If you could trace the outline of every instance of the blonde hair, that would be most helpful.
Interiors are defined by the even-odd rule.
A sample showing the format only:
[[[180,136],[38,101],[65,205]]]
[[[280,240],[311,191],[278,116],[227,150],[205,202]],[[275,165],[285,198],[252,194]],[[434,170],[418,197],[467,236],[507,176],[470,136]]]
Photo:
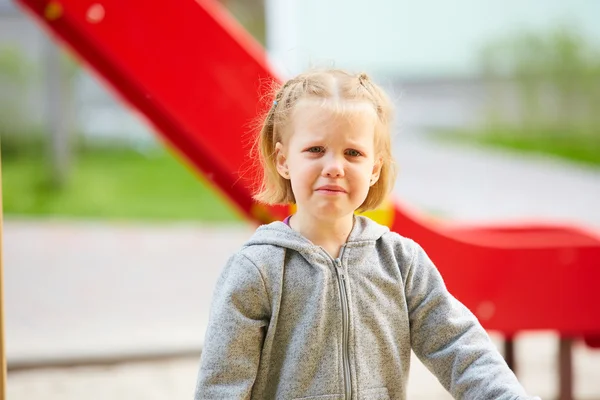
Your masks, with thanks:
[[[378,181],[371,187],[365,200],[358,210],[363,211],[375,209],[383,202],[393,186],[396,176],[396,168],[391,152],[391,131],[393,108],[390,101],[382,89],[363,73],[356,75],[338,69],[314,70],[303,73],[289,80],[279,87],[273,87],[273,103],[262,119],[260,132],[256,138],[254,149],[258,152],[258,158],[262,167],[262,174],[259,189],[253,197],[257,201],[268,204],[296,204],[290,181],[282,177],[277,171],[275,146],[277,142],[283,142],[285,132],[289,131],[294,109],[300,100],[336,100],[336,105],[347,106],[358,103],[366,103],[371,104],[376,114],[375,137],[376,159],[381,159],[382,165]],[[325,107],[327,102],[321,101],[321,106]]]

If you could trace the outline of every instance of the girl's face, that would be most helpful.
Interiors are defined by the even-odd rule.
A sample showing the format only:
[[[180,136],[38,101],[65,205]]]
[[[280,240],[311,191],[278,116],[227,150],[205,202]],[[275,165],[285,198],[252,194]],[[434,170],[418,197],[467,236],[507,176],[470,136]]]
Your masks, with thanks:
[[[375,130],[375,112],[366,105],[348,115],[340,115],[313,105],[299,104],[293,116],[291,129],[287,137],[287,143],[276,143],[277,161],[277,169],[284,178],[290,179],[299,214],[307,213],[320,220],[332,220],[351,215],[366,199],[370,187],[377,181],[381,167],[381,161],[377,158],[374,140]]]

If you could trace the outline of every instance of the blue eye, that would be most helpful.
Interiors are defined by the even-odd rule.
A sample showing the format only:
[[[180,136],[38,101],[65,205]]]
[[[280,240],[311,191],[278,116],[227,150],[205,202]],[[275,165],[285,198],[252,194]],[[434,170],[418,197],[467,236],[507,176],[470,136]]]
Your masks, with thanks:
[[[359,151],[352,149],[350,149],[346,151],[346,154],[352,157],[358,157],[362,155]]]
[[[313,146],[315,147],[311,147],[306,150],[307,151],[311,153],[320,153],[324,151],[323,147],[317,146]]]

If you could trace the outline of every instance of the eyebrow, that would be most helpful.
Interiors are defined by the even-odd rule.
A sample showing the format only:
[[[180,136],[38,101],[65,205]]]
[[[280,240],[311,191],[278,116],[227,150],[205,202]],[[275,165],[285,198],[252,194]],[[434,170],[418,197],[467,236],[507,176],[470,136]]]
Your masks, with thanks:
[[[348,140],[349,145],[352,146],[360,147],[364,147],[364,144],[356,141]]]

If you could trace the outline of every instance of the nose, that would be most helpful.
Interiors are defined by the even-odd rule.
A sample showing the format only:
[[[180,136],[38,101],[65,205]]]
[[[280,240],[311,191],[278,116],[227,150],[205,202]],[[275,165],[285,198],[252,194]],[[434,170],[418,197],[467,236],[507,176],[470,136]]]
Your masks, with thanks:
[[[344,177],[344,173],[343,160],[341,160],[337,157],[328,157],[324,160],[325,164],[322,171],[322,176],[329,178],[339,178]]]

